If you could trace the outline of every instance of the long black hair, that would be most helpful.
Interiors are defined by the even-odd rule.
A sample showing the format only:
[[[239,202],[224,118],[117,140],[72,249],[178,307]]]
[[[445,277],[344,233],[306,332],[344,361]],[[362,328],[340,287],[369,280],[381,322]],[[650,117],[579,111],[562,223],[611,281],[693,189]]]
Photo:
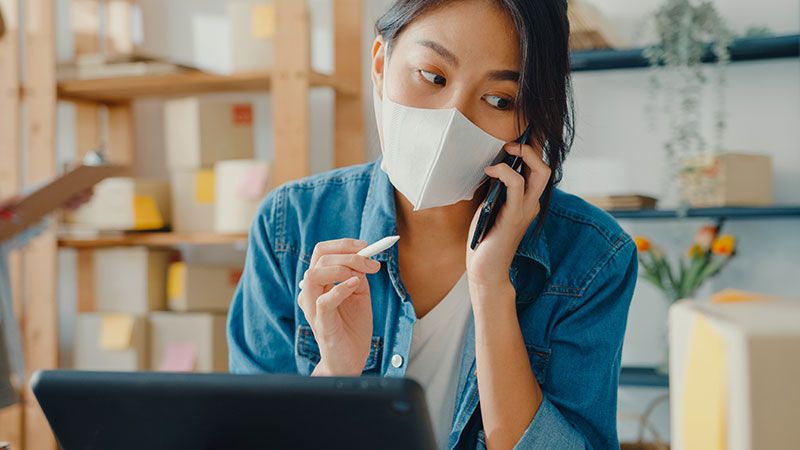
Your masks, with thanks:
[[[494,2],[507,13],[514,23],[520,40],[521,66],[519,85],[516,101],[518,114],[523,123],[529,124],[531,139],[537,139],[544,152],[544,158],[552,170],[550,179],[543,195],[540,216],[537,231],[541,228],[548,210],[554,186],[561,180],[563,173],[563,163],[571,147],[574,135],[574,111],[570,73],[569,46],[569,23],[567,13],[567,0],[485,0]],[[376,23],[376,32],[382,36],[389,49],[408,24],[424,13],[447,4],[454,0],[397,0]]]

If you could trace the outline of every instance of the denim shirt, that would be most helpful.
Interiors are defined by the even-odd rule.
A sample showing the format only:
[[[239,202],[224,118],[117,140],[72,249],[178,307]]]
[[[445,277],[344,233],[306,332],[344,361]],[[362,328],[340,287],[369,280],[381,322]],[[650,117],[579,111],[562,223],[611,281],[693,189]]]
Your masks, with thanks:
[[[510,268],[510,278],[515,289],[518,320],[533,372],[543,392],[542,402],[515,449],[619,449],[616,428],[617,389],[622,345],[629,307],[637,275],[637,253],[631,239],[608,214],[573,196],[556,189],[541,233],[534,232],[538,218],[532,222],[520,244]],[[308,267],[316,243],[341,238],[357,238],[371,243],[397,233],[394,190],[378,161],[344,168],[293,181],[274,190],[265,199],[252,226],[244,273],[235,293],[228,318],[229,366],[233,373],[284,373],[309,375],[321,358],[312,330],[297,302],[298,284]],[[404,377],[416,314],[399,272],[397,245],[375,256],[383,265],[378,273],[368,276],[373,310],[373,335],[363,374]],[[475,363],[474,317],[470,314],[459,370],[454,415],[447,449],[482,449],[486,447],[480,412]],[[403,358],[399,368],[390,363],[393,354]]]

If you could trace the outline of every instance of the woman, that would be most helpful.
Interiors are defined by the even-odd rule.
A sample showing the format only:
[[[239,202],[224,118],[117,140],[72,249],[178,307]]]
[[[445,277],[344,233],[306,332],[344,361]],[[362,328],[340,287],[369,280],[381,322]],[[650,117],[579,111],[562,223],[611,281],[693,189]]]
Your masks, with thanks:
[[[352,376],[373,374],[414,377],[424,386],[439,448],[549,449],[618,448],[615,412],[621,347],[637,269],[635,246],[610,216],[579,199],[555,189],[571,137],[567,10],[564,0],[398,0],[378,22],[371,69],[383,156],[375,162],[328,172],[281,186],[267,197],[252,228],[245,272],[234,298],[229,317],[230,368],[233,372]],[[479,183],[484,172],[507,186],[507,199],[492,229],[474,251],[468,245],[488,183]],[[486,164],[470,167],[462,162],[484,159],[487,145],[516,140],[527,128],[533,145],[507,144],[504,150],[525,160],[522,175],[503,163],[489,166],[500,145],[494,148]],[[399,244],[369,260],[355,253],[384,236],[399,234]]]

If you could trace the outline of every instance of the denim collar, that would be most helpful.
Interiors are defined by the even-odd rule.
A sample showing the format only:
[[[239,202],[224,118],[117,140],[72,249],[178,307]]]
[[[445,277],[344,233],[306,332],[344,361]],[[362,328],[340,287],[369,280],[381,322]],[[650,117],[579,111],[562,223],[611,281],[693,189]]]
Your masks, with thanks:
[[[396,207],[393,187],[388,176],[381,168],[382,155],[373,164],[369,186],[361,220],[359,239],[372,243],[386,236],[397,234],[396,219]],[[515,254],[536,262],[544,268],[547,276],[551,274],[548,242],[544,228],[537,235],[534,231],[539,220],[538,215],[528,228]],[[375,256],[377,260],[386,261],[392,256],[397,257],[397,245]]]

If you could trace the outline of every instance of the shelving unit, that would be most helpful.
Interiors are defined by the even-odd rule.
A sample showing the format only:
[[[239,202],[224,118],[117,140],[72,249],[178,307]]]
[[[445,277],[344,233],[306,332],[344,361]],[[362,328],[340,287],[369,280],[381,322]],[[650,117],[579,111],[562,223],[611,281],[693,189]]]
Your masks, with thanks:
[[[744,38],[734,41],[730,48],[731,62],[785,58],[795,58],[800,56],[800,35],[781,36],[754,38]],[[575,51],[571,55],[572,72],[597,71],[619,69],[644,68],[649,66],[649,62],[643,55],[643,48],[633,48],[635,49]],[[714,62],[715,58],[710,50],[707,50],[702,60],[707,63]]]
[[[276,31],[274,38],[275,60],[272,69],[231,75],[217,75],[191,70],[159,75],[121,77],[56,82],[55,7],[51,0],[0,0],[9,23],[7,35],[0,41],[0,92],[16,93],[0,97],[0,188],[4,192],[18,192],[24,180],[28,185],[56,175],[56,102],[71,101],[75,105],[76,126],[75,135],[76,159],[104,144],[110,163],[130,166],[135,159],[132,102],[141,98],[198,95],[211,93],[269,91],[274,106],[271,127],[274,131],[271,184],[275,186],[310,174],[310,118],[309,89],[319,87],[331,88],[335,94],[334,121],[334,166],[339,167],[365,162],[367,154],[364,139],[361,51],[361,37],[363,10],[362,0],[336,0],[333,4],[335,74],[323,74],[311,70],[310,15],[307,3],[293,0],[274,0]],[[12,256],[14,293],[25,292],[25,302],[15,297],[15,306],[23,331],[28,376],[36,370],[58,367],[57,257],[59,248],[74,249],[77,257],[78,311],[92,311],[94,303],[94,249],[116,246],[178,247],[204,245],[246,245],[247,235],[185,234],[164,232],[105,235],[84,239],[50,233],[39,238],[21,255]],[[56,449],[56,443],[34,397],[26,389],[22,404],[0,411],[0,429],[15,449]],[[76,41],[76,53],[99,53],[101,44],[83,36]],[[99,0],[72,0],[71,7],[79,3],[98,14],[109,11],[99,6]],[[16,11],[23,8],[29,12],[25,24],[16,24]],[[27,164],[23,166],[19,151],[19,142],[27,142]],[[26,55],[20,55],[20,36],[26,34]],[[28,120],[21,122],[20,107],[23,102],[26,106]],[[26,61],[24,80],[19,75],[19,61]],[[101,132],[104,116],[106,133]]]
[[[668,375],[658,372],[655,368],[649,367],[622,367],[619,382],[620,386],[629,387],[660,388],[669,388],[669,379]]]
[[[693,208],[685,210],[665,209],[651,209],[610,211],[608,212],[617,219],[632,220],[648,220],[694,218],[725,219],[740,219],[744,220],[788,218],[800,219],[800,206],[788,205],[776,205],[764,207],[727,207],[705,208]]]

